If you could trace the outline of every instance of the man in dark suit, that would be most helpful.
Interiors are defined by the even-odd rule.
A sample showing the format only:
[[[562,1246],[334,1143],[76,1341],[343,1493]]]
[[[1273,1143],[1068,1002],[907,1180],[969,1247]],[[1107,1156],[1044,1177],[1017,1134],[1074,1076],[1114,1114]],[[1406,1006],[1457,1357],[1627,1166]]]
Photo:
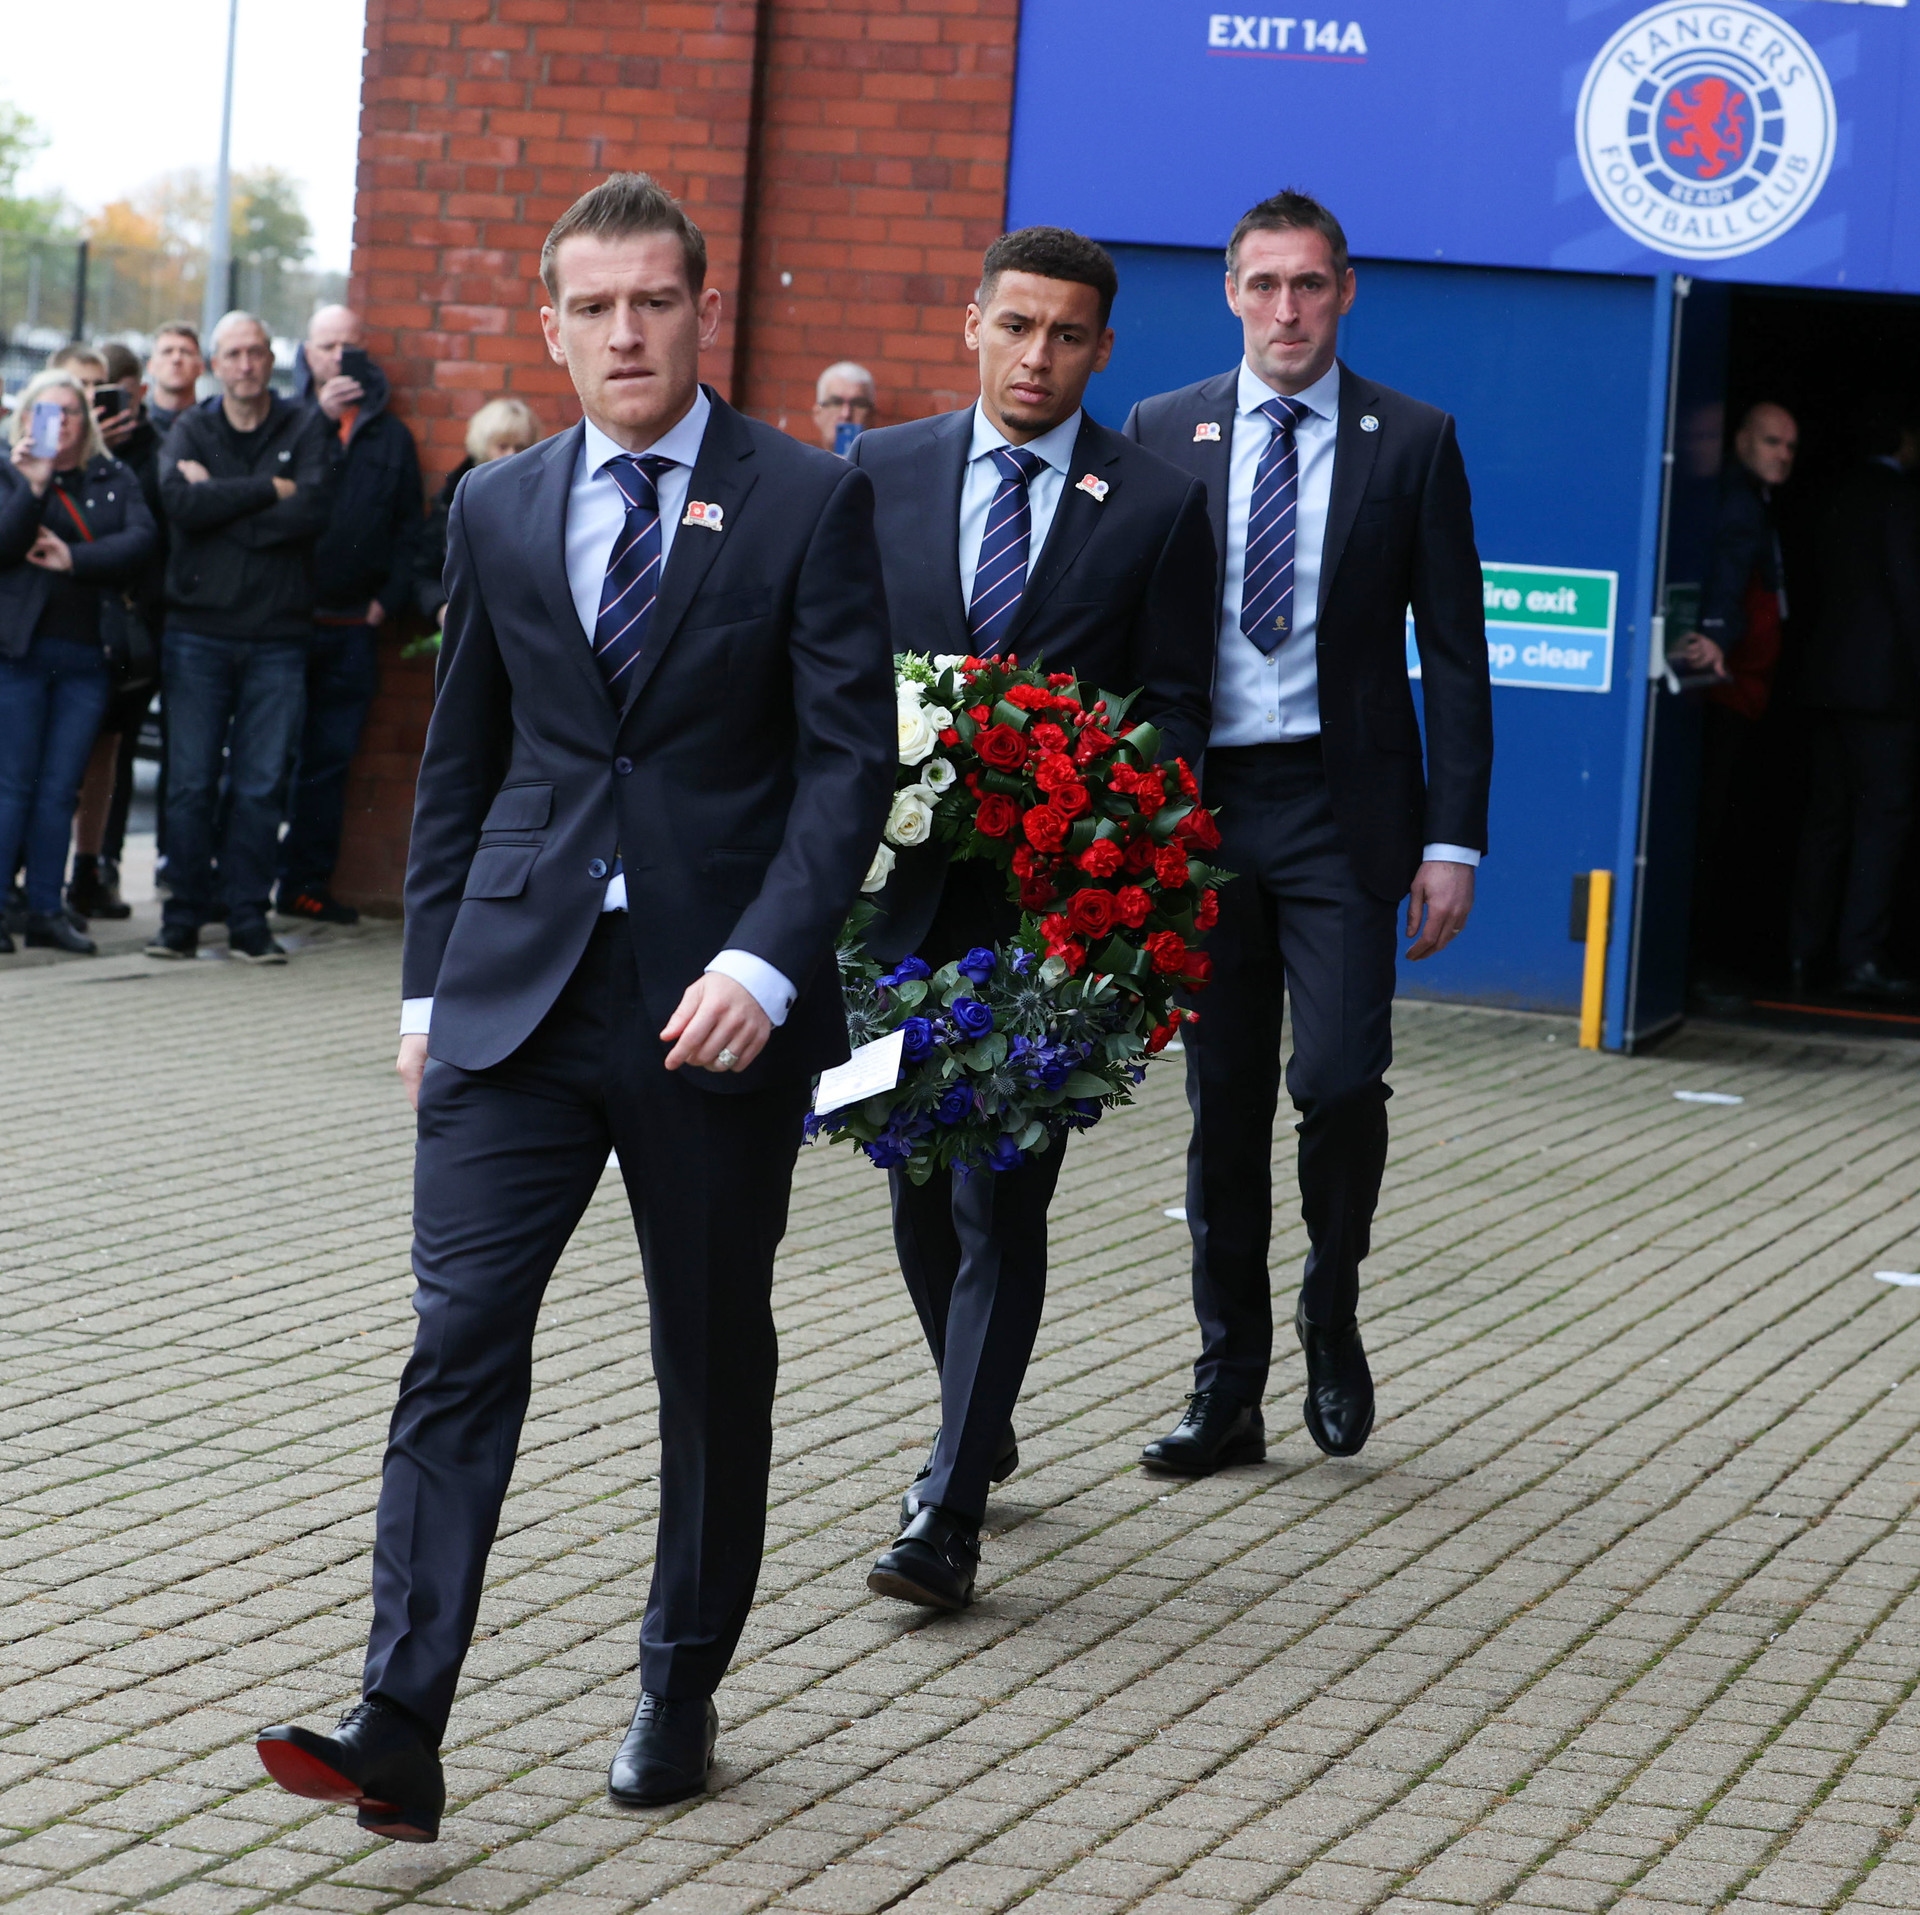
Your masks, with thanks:
[[[530,1389],[530,1348],[545,1283],[617,1147],[643,1256],[661,1412],[660,1516],[652,1587],[640,1632],[641,1698],[608,1780],[617,1802],[670,1802],[703,1789],[718,1726],[711,1701],[750,1608],[762,1549],[776,1355],[769,1291],[811,1075],[848,1053],[832,945],[880,835],[895,763],[892,673],[868,479],[845,463],[741,416],[696,380],[721,316],[698,228],[646,175],[615,175],[563,214],[542,250],[545,339],[581,396],[583,424],[468,476],[450,513],[445,633],[407,873],[401,1070],[418,1107],[414,1260],[418,1333],[393,1417],[378,1513],[364,1698],[332,1735],[276,1727],[257,1745],[270,1774],[297,1793],[357,1803],[362,1827],[403,1840],[435,1840],[444,1795],[438,1757]]]
[[[1239,876],[1222,890],[1211,986],[1187,1042],[1192,1133],[1187,1201],[1202,1349],[1186,1416],[1143,1454],[1148,1467],[1191,1476],[1265,1456],[1262,1401],[1272,1353],[1270,1145],[1279,1092],[1283,988],[1292,1001],[1294,1045],[1286,1086],[1300,1116],[1299,1179],[1310,1248],[1294,1324],[1307,1360],[1306,1428],[1327,1454],[1354,1455],[1372,1430],[1373,1390],[1357,1321],[1358,1279],[1386,1157],[1396,906],[1405,897],[1413,960],[1445,947],[1466,923],[1485,835],[1492,743],[1481,581],[1463,464],[1448,415],[1356,375],[1336,359],[1338,324],[1356,295],[1344,234],[1331,213],[1307,196],[1287,191],[1256,206],[1238,222],[1227,252],[1226,299],[1243,324],[1245,359],[1235,370],[1139,404],[1126,432],[1205,482],[1222,559],[1212,723],[1203,787],[1224,836],[1216,861]],[[1405,615],[1411,604],[1422,665],[1427,769],[1405,663]]]
[[[1790,951],[1797,989],[1832,938],[1839,989],[1867,1000],[1900,1000],[1914,995],[1920,984],[1889,968],[1889,950],[1897,876],[1910,830],[1920,732],[1920,485],[1920,431],[1895,419],[1875,418],[1865,424],[1861,458],[1836,489],[1821,524],[1818,552],[1822,589],[1820,619],[1806,659],[1803,693],[1815,714],[1811,789],[1796,860]]]
[[[979,362],[981,399],[964,410],[862,435],[851,458],[872,476],[890,616],[899,640],[934,653],[1017,656],[1117,693],[1142,692],[1130,715],[1161,727],[1164,754],[1196,759],[1207,737],[1214,557],[1203,492],[1192,479],[1087,417],[1081,406],[1088,379],[1108,362],[1116,271],[1104,249],[1061,228],[1034,228],[1001,237],[986,252],[978,295],[965,314],[965,339]],[[903,1503],[904,1531],[868,1579],[879,1593],[951,1610],[971,1600],[988,1486],[1018,1467],[1011,1420],[1044,1305],[1047,1208],[1061,1169],[1063,1138],[1013,1170],[915,1183],[891,1172],[896,1245],[942,1381],[942,1425],[927,1464]],[[928,846],[901,854],[868,941],[886,963],[916,952],[936,967],[1018,928],[1002,875],[983,864],[948,865],[944,851]]]

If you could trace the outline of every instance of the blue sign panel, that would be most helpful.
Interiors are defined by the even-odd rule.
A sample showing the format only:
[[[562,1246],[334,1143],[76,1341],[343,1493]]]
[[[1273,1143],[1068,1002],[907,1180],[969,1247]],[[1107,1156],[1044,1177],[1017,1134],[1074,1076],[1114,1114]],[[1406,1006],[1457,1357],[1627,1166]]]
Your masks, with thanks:
[[[1497,686],[1603,693],[1610,691],[1618,583],[1616,571],[1483,562],[1483,596],[1490,679]],[[1422,675],[1411,610],[1407,622],[1408,675],[1417,680]]]
[[[1114,242],[1218,246],[1245,207],[1288,184],[1316,194],[1340,215],[1356,254],[1384,258],[1644,274],[1664,269],[1772,283],[1920,292],[1920,6],[1836,0],[1561,0],[1477,0],[1348,0],[1337,18],[1236,12],[1233,0],[1023,0],[1009,223],[1061,223]]]

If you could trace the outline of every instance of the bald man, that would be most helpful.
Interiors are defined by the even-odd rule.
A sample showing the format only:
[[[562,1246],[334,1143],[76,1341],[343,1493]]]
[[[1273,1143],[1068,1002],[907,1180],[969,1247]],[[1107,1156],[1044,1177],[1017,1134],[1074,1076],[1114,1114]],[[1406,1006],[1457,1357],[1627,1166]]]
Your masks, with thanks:
[[[340,854],[349,771],[378,682],[377,631],[410,603],[424,510],[420,466],[412,434],[390,410],[388,381],[367,355],[365,323],[353,309],[333,304],[313,314],[296,366],[296,394],[322,417],[333,462],[335,482],[332,516],[315,549],[315,635],[308,662],[306,708],[287,834],[282,844],[277,910],[288,919],[351,924],[359,912],[333,895],[332,879]]]

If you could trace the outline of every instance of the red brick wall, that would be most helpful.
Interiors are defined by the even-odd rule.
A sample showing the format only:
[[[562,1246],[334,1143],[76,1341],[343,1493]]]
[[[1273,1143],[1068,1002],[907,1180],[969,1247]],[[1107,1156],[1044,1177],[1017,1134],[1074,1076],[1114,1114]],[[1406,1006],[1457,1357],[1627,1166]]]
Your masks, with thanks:
[[[983,250],[1002,222],[1018,0],[368,0],[352,292],[420,447],[430,487],[462,458],[465,422],[489,397],[524,395],[552,430],[578,417],[566,375],[548,361],[538,330],[537,256],[546,231],[565,206],[612,169],[647,169],[683,199],[705,232],[728,317],[703,376],[750,411],[806,436],[814,377],[833,358],[858,358],[879,375],[883,420],[911,418],[966,402],[976,390],[957,329]],[[432,691],[430,671],[398,660],[396,640],[350,787],[348,836],[335,888],[365,908],[393,909],[399,898],[414,775]],[[755,126],[756,59],[763,112]]]

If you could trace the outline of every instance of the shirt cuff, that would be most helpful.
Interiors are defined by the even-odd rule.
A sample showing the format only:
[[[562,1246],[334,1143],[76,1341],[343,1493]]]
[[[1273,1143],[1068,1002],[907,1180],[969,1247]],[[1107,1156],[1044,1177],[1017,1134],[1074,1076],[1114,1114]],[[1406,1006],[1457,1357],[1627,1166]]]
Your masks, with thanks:
[[[1481,863],[1482,853],[1475,849],[1453,844],[1438,843],[1426,845],[1423,850],[1423,862],[1446,862],[1476,867]]]
[[[727,976],[743,986],[756,1000],[776,1028],[785,1023],[796,994],[793,983],[774,967],[754,954],[738,949],[721,950],[706,968],[707,973]]]
[[[400,1036],[429,1034],[433,997],[403,999],[399,1031]]]

